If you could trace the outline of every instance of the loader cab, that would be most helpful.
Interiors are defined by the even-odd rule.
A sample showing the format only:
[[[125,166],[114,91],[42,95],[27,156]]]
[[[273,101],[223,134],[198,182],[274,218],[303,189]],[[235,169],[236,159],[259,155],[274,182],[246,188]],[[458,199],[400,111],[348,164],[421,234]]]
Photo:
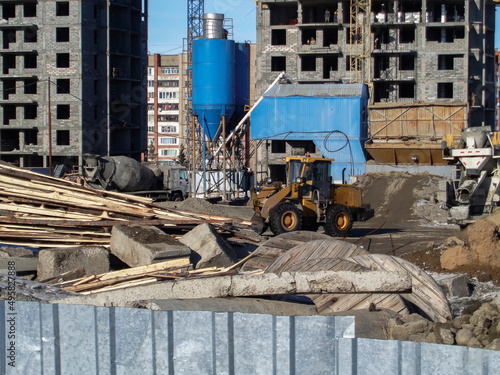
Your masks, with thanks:
[[[300,194],[303,198],[307,198],[313,200],[321,200],[321,201],[330,199],[331,185],[332,178],[331,175],[331,163],[332,159],[316,158],[305,157],[303,158],[286,158],[289,164],[288,173],[288,184],[295,182],[299,182],[300,186]]]

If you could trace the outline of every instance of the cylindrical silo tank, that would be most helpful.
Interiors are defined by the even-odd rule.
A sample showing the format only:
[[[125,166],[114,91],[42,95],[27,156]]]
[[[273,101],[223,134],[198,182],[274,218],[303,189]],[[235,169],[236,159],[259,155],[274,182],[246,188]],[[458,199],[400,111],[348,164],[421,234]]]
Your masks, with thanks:
[[[249,57],[250,49],[248,43],[236,43],[235,48],[235,95],[236,113],[238,117],[243,115],[245,105],[249,105],[250,88],[249,65]]]
[[[192,101],[194,114],[198,117],[198,121],[203,125],[206,136],[212,140],[221,133],[218,131],[223,114],[228,122],[234,112],[235,106],[235,45],[234,41],[225,39],[198,39],[193,41],[192,92]]]

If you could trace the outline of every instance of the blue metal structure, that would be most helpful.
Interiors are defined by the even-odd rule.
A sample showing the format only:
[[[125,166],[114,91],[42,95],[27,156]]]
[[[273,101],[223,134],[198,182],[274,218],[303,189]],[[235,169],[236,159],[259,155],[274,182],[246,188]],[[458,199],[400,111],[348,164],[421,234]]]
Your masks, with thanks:
[[[363,145],[367,138],[367,119],[368,89],[366,85],[360,84],[307,84],[303,85],[277,85],[267,92],[259,106],[252,113],[251,133],[251,139],[313,141],[324,157],[336,159],[332,167],[332,174],[335,180],[340,180],[342,176],[351,176],[363,174],[365,170],[366,159]]]
[[[243,116],[245,105],[249,105],[250,101],[249,95],[250,89],[249,64],[249,55],[250,51],[248,43],[236,43],[235,50],[235,62],[236,66],[235,71],[235,84],[236,89],[235,94],[236,114],[239,117]]]
[[[196,116],[198,116],[198,120],[203,126],[206,136],[211,140],[215,139],[220,133],[219,129],[222,115],[225,115],[227,120],[231,118],[235,109],[235,41],[224,39],[198,39],[193,42],[193,78],[192,93],[193,111]]]

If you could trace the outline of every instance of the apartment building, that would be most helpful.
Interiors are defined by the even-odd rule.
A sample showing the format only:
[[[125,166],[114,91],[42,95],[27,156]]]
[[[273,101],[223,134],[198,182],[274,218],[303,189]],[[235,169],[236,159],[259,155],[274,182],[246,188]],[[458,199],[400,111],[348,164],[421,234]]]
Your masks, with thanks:
[[[146,148],[146,74],[147,16],[141,0],[116,0],[109,2],[100,0],[38,1],[23,0],[15,1],[0,0],[0,88],[2,95],[0,102],[0,159],[26,167],[47,167],[51,164],[64,164],[69,167],[83,164],[83,155],[87,153],[103,155],[126,155],[139,159]]]
[[[172,165],[177,163],[181,147],[184,142],[184,128],[181,126],[184,100],[183,96],[184,84],[182,76],[182,55],[164,55],[156,54],[148,56],[148,96],[147,100],[148,116],[148,160],[158,162],[165,165]]]
[[[281,71],[285,70],[292,83],[350,83],[363,81],[371,84],[371,103],[454,102],[465,102],[470,106],[470,122],[474,125],[493,125],[495,115],[494,50],[495,2],[488,0],[450,0],[445,2],[430,0],[371,0],[371,13],[367,13],[367,2],[353,2],[359,6],[350,7],[351,2],[346,0],[333,1],[311,0],[264,0],[257,3],[257,64],[260,68],[257,74],[258,92],[262,92]]]

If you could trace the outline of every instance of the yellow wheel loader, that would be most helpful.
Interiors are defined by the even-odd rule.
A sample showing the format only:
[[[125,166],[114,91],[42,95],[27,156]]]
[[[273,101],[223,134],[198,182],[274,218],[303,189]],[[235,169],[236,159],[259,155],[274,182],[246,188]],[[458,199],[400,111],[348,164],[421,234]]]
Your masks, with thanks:
[[[302,229],[317,229],[319,225],[323,225],[326,233],[333,236],[349,236],[354,220],[367,220],[373,216],[373,210],[367,205],[362,205],[362,193],[360,188],[352,185],[340,184],[333,184],[331,174],[331,163],[334,159],[307,157],[287,157],[283,159],[287,164],[287,183],[269,181],[258,189],[253,189],[249,204],[253,205],[255,213],[252,219],[253,229],[262,234],[269,225],[274,235]]]

